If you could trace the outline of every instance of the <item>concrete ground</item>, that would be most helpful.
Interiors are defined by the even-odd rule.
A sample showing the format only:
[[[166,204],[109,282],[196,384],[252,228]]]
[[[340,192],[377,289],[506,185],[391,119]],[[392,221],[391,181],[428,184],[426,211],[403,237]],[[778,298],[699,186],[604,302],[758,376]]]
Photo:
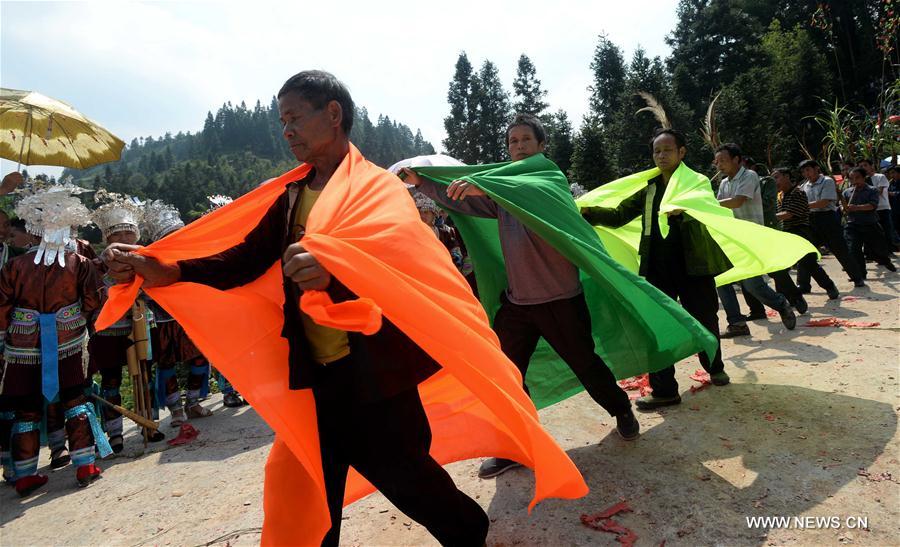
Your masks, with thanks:
[[[542,421],[582,471],[592,491],[582,500],[544,500],[529,516],[526,509],[533,490],[532,472],[522,468],[485,482],[476,477],[479,461],[460,462],[447,466],[460,488],[480,502],[492,519],[488,545],[618,545],[613,534],[586,528],[579,519],[626,499],[633,511],[614,518],[638,536],[637,545],[900,545],[900,443],[898,431],[900,360],[900,276],[870,266],[870,287],[852,290],[832,258],[822,260],[844,293],[842,301],[828,301],[820,288],[808,297],[811,313],[799,319],[796,331],[786,331],[776,319],[751,323],[752,336],[723,341],[723,352],[733,384],[690,392],[690,374],[700,367],[695,358],[678,365],[684,403],[659,413],[639,414],[643,435],[635,442],[624,442],[614,433],[614,422],[583,393],[541,412]],[[194,443],[181,447],[153,446],[145,452],[132,427],[123,455],[103,462],[104,478],[87,489],[77,489],[72,467],[52,472],[49,485],[27,499],[19,499],[11,488],[0,488],[0,545],[241,545],[258,543],[262,518],[262,479],[272,433],[250,407],[227,409],[216,395],[206,403],[215,416],[193,422],[202,433]],[[343,545],[436,545],[425,530],[396,510],[376,493],[344,510]],[[808,327],[807,320],[828,317],[881,323],[877,328]],[[748,517],[791,517],[790,526],[749,524]],[[792,517],[834,517],[838,520],[800,522]],[[47,466],[48,454],[43,450],[41,465]]]

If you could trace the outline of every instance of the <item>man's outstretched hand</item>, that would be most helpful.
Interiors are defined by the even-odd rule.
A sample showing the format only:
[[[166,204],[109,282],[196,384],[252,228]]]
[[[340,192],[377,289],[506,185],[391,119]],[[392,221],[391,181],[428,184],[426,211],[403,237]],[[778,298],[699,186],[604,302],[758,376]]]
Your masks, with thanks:
[[[118,283],[130,283],[138,274],[144,278],[144,286],[149,288],[170,285],[180,280],[180,269],[177,264],[169,265],[160,262],[154,258],[141,255],[134,253],[142,247],[140,246],[115,243],[106,248],[101,255],[102,260],[108,269],[108,274]]]

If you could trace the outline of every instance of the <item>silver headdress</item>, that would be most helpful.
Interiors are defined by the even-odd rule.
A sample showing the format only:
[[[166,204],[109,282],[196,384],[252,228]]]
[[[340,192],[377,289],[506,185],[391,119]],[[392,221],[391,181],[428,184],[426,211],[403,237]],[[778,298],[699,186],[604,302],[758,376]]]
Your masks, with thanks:
[[[577,183],[571,183],[569,188],[572,195],[575,200],[587,193],[587,191],[581,184]]]
[[[170,233],[184,226],[184,222],[180,218],[178,210],[173,206],[166,203],[160,200],[153,200],[145,203],[140,229],[151,242],[158,241]]]
[[[25,220],[27,233],[41,237],[41,242],[34,260],[35,264],[50,266],[55,262],[64,268],[66,247],[73,241],[73,228],[91,223],[91,213],[76,196],[86,190],[70,183],[54,184],[38,182],[21,192],[25,196],[15,207],[16,215]]]
[[[99,189],[95,195],[95,200],[100,206],[93,212],[93,221],[101,229],[104,239],[108,239],[110,235],[119,232],[132,232],[140,239],[140,231],[139,227],[143,213],[143,208],[141,202],[135,198],[125,195],[109,192],[104,189]]]
[[[211,212],[231,203],[233,200],[233,198],[223,195],[218,194],[216,195],[207,196],[210,206],[206,213]],[[264,184],[269,181],[266,181],[261,184]]]
[[[435,201],[414,187],[409,188],[410,193],[414,200],[417,209],[422,210],[431,211],[436,215],[440,214],[440,209]]]

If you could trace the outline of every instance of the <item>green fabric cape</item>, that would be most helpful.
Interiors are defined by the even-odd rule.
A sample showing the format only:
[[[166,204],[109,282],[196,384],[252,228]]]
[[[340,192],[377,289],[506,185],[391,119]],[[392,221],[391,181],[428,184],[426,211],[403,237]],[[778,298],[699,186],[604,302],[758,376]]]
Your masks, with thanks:
[[[581,216],[569,189],[567,180],[554,163],[540,154],[521,161],[477,166],[433,167],[415,167],[417,173],[445,186],[458,179],[467,181],[481,189],[501,207],[508,211],[528,228],[549,243],[579,268],[585,295],[592,319],[592,329],[598,352],[619,380],[667,367],[686,357],[704,350],[712,357],[717,349],[717,339],[679,305],[650,284],[621,265],[607,253],[597,233]],[[507,285],[506,271],[500,248],[497,220],[472,217],[450,211],[474,264],[480,297],[489,317],[493,317],[499,307],[499,298]],[[542,339],[530,364],[526,379],[533,400],[538,408],[546,407],[581,391],[583,386],[565,364]]]
[[[658,220],[663,238],[668,234],[668,212],[678,208],[705,225],[710,234],[734,266],[716,277],[716,282],[719,286],[790,267],[806,254],[817,253],[817,249],[804,238],[750,222],[734,218],[732,210],[721,206],[712,191],[709,179],[681,163],[668,183],[661,202]],[[661,173],[657,167],[606,184],[580,197],[576,202],[579,207],[593,206],[614,208],[627,198],[647,186],[648,182]],[[638,271],[638,254],[642,225],[640,217],[620,228],[595,227],[611,256],[632,271]]]

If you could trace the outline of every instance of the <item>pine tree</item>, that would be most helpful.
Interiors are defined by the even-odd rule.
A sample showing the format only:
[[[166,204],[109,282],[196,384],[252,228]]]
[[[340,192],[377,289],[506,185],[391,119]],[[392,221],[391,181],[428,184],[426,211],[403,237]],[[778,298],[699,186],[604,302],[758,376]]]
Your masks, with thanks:
[[[477,116],[478,108],[476,95],[480,87],[477,76],[473,72],[473,68],[465,52],[461,52],[456,63],[454,76],[450,83],[448,93],[448,102],[450,106],[450,115],[444,119],[444,125],[447,137],[441,142],[448,154],[466,163],[477,163],[480,155],[477,136]]]
[[[544,124],[547,135],[547,141],[545,151],[545,155],[550,159],[555,162],[562,172],[568,174],[572,164],[572,156],[574,151],[573,134],[573,129],[567,114],[564,110],[560,109],[555,113],[544,116]]]
[[[480,155],[479,163],[492,163],[502,161],[507,157],[506,130],[510,115],[509,95],[503,88],[497,67],[490,60],[485,60],[479,73],[478,115],[477,119]]]
[[[522,53],[518,61],[517,74],[513,84],[514,95],[516,99],[513,107],[515,113],[525,113],[534,115],[540,117],[549,105],[543,100],[547,92],[541,89],[541,82],[536,76],[536,69],[529,57]]]
[[[610,41],[605,34],[600,34],[590,67],[593,73],[593,82],[589,89],[591,93],[590,102],[591,111],[598,116],[601,124],[608,125],[612,123],[615,116],[622,107],[621,95],[625,82],[626,70],[622,53],[619,47]]]
[[[584,117],[582,126],[574,143],[571,169],[574,180],[587,189],[592,189],[615,178],[614,171],[608,159],[607,147],[599,117],[595,115]]]

